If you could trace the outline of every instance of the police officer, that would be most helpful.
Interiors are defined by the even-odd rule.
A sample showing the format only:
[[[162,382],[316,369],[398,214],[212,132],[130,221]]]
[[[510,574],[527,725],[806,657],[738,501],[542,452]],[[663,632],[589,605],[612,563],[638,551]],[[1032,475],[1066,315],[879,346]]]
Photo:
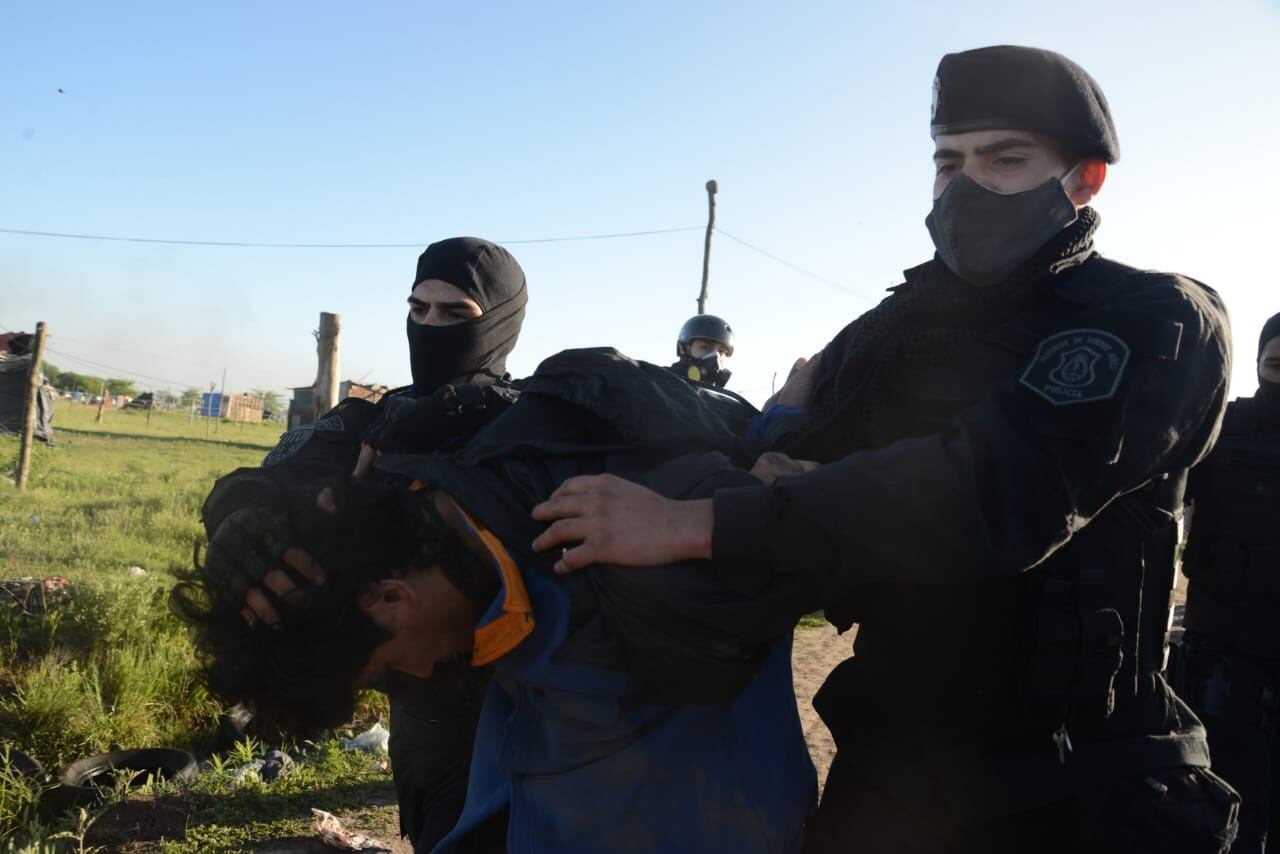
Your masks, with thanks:
[[[484,423],[498,414],[517,393],[504,365],[519,337],[527,301],[526,277],[516,259],[502,247],[475,237],[456,237],[432,243],[419,257],[410,294],[406,326],[413,383],[374,404],[350,398],[315,422],[285,434],[260,469],[241,469],[219,480],[204,506],[204,521],[211,540],[224,517],[245,506],[280,506],[283,493],[307,482],[352,473],[367,475],[376,453],[447,450],[463,443]],[[392,687],[390,757],[400,811],[401,833],[412,841],[415,851],[428,851],[451,829],[461,811],[466,791],[472,741],[489,676],[488,669],[442,668],[429,680],[398,679]],[[305,553],[293,548],[282,555],[289,569],[247,566],[246,594],[246,619],[276,622],[276,613],[270,597],[287,596],[298,582],[322,582],[323,569]]]
[[[732,329],[726,321],[716,315],[698,314],[686,321],[679,332],[676,344],[677,362],[670,366],[670,370],[694,383],[700,383],[719,388],[725,387],[732,373],[724,367],[725,361],[734,353],[734,338]]]
[[[710,558],[716,572],[753,592],[814,572],[831,582],[827,617],[842,629],[858,623],[855,655],[834,670],[815,701],[839,748],[805,844],[812,852],[1218,852],[1235,836],[1237,795],[1211,772],[1203,726],[1160,675],[1174,568],[1176,525],[1186,471],[1207,453],[1220,426],[1229,372],[1229,332],[1223,304],[1210,288],[1182,276],[1141,271],[1098,256],[1093,246],[1100,217],[1090,205],[1119,153],[1116,131],[1100,87],[1078,64],[1047,50],[1002,46],[945,55],[938,68],[933,92],[934,202],[926,223],[938,252],[878,306],[854,321],[793,377],[764,415],[775,454],[756,465],[767,484],[721,490],[705,501],[675,502],[608,474],[568,481],[533,514],[552,524],[534,545],[566,548],[555,569],[569,572],[595,562],[646,565],[676,558]],[[792,474],[769,459],[804,461]]]
[[[1209,457],[1192,471],[1187,491],[1193,511],[1182,569],[1189,579],[1183,646],[1173,668],[1178,691],[1207,725],[1214,769],[1241,794],[1240,833],[1232,852],[1259,852],[1280,847],[1280,313],[1266,322],[1258,344],[1258,390],[1253,397],[1236,399],[1228,406],[1220,440]]]

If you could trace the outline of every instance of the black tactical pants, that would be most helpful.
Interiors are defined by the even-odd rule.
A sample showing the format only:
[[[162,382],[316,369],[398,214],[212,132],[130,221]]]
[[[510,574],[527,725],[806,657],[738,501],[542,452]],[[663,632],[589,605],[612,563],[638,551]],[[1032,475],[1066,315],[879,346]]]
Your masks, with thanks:
[[[400,814],[400,831],[413,845],[415,854],[427,853],[452,829],[460,814],[465,800],[471,755],[480,708],[489,683],[490,669],[457,668],[439,671],[430,680],[412,680],[402,677],[399,684],[405,691],[393,693],[391,704],[389,755]]]
[[[842,854],[846,852],[885,852],[889,854],[1147,854],[1225,854],[1234,838],[1237,800],[1230,788],[1208,771],[1191,768],[1162,770],[1140,778],[1126,778],[1102,783],[1066,800],[996,819],[962,824],[949,817],[944,806],[931,807],[926,801],[906,803],[852,772],[837,754],[817,813],[806,828],[804,854]]]
[[[1274,852],[1280,849],[1280,660],[1255,657],[1236,653],[1210,637],[1188,633],[1173,665],[1174,686],[1181,698],[1196,712],[1207,728],[1213,770],[1241,794],[1240,830],[1232,854],[1259,854],[1267,849],[1268,839]]]

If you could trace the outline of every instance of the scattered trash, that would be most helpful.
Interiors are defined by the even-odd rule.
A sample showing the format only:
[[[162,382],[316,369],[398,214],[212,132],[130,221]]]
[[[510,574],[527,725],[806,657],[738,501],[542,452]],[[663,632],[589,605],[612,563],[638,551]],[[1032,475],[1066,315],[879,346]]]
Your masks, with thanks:
[[[352,739],[342,739],[342,744],[345,750],[360,750],[372,753],[388,753],[389,731],[379,723],[375,723],[371,728]]]
[[[27,520],[29,524],[35,525],[39,523],[40,519],[39,515],[33,512],[29,515]]]
[[[232,774],[232,778],[228,785],[233,789],[237,789],[244,785],[251,776],[258,779],[262,779],[261,775],[261,771],[265,764],[265,760],[261,759],[254,759],[235,768]]]
[[[264,782],[272,782],[286,772],[293,763],[292,757],[280,750],[274,748],[265,754],[262,767],[259,771],[259,775]]]
[[[140,566],[134,565],[128,567],[127,571],[130,576],[139,577],[147,575],[148,571]]]
[[[221,714],[218,719],[218,736],[217,745],[219,750],[231,750],[235,744],[243,740],[252,717],[252,713],[242,704],[236,704]]]
[[[232,778],[229,784],[232,789],[241,787],[251,775],[265,783],[273,782],[286,772],[293,763],[292,758],[286,753],[277,749],[268,750],[262,758],[256,758],[237,767],[232,773]]]
[[[391,852],[392,850],[387,844],[361,834],[348,832],[337,817],[325,811],[313,808],[311,812],[315,818],[316,831],[322,842],[338,850],[353,851]]]
[[[0,602],[17,608],[27,615],[43,614],[51,607],[69,602],[72,597],[71,583],[64,577],[54,577],[43,579],[37,579],[33,577],[23,577],[15,580],[0,581]]]

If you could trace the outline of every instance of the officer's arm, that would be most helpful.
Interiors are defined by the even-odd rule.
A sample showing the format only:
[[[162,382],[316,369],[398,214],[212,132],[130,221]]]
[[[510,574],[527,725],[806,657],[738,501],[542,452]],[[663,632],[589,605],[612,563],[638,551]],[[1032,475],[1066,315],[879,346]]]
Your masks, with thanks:
[[[1152,284],[1084,316],[1046,337],[1025,371],[986,400],[960,413],[944,431],[855,454],[813,472],[760,487],[723,490],[715,496],[711,551],[717,571],[748,590],[781,573],[819,573],[843,584],[877,581],[945,582],[1021,572],[1044,560],[1115,498],[1164,473],[1194,464],[1211,444],[1224,409],[1229,363],[1226,314],[1213,292],[1166,277],[1151,277]],[[1081,341],[1091,348],[1070,357]]]

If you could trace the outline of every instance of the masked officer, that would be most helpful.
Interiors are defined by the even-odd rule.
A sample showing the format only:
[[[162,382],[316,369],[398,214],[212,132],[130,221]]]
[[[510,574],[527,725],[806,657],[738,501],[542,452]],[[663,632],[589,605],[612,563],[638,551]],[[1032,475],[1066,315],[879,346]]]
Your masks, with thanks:
[[[732,373],[724,367],[725,361],[734,353],[734,338],[732,329],[728,323],[718,316],[707,314],[699,314],[687,320],[680,330],[676,344],[677,361],[670,368],[674,373],[696,383],[701,383],[719,388],[725,387]]]
[[[1189,579],[1183,647],[1174,667],[1175,687],[1207,725],[1215,771],[1239,791],[1242,799],[1240,833],[1232,852],[1264,852],[1268,838],[1272,848],[1280,847],[1280,544],[1280,314],[1265,323],[1258,345],[1258,390],[1253,397],[1237,399],[1228,406],[1220,440],[1209,457],[1192,471],[1187,492],[1193,511],[1182,569]]]
[[[516,393],[504,366],[517,341],[527,304],[526,279],[518,262],[503,248],[480,238],[458,237],[432,243],[418,259],[406,323],[413,383],[375,404],[350,398],[313,423],[286,433],[260,469],[241,469],[220,480],[204,505],[204,522],[211,541],[225,516],[241,508],[277,504],[282,489],[295,488],[309,481],[367,472],[375,452],[430,451],[455,448],[507,406]],[[489,676],[487,669],[443,668],[429,680],[404,680],[391,707],[390,757],[400,811],[401,833],[412,841],[416,851],[428,851],[452,828],[461,810],[466,791],[472,739]],[[296,549],[285,553],[288,569],[257,566],[246,597],[247,618],[275,622],[276,616],[270,597],[288,595],[296,581],[320,581],[324,570],[312,559]]]
[[[533,514],[552,524],[534,545],[568,547],[555,566],[564,573],[596,562],[642,566],[678,558],[710,558],[715,572],[752,591],[799,573],[819,573],[840,583],[825,612],[840,629],[859,624],[854,657],[837,666],[814,701],[839,749],[805,844],[812,852],[1219,852],[1234,838],[1238,798],[1210,769],[1204,729],[1160,673],[1185,473],[1211,448],[1225,405],[1229,360],[1228,319],[1215,291],[1183,276],[1143,271],[1100,257],[1093,248],[1100,217],[1090,205],[1119,153],[1116,131],[1100,87],[1078,64],[1050,51],[1004,46],[946,55],[936,71],[931,128],[936,174],[927,226],[938,252],[874,309],[855,320],[794,376],[764,415],[773,450],[805,463],[763,485],[719,490],[711,500],[675,502],[607,474],[568,481]],[[773,478],[780,470],[764,457],[756,470]]]

